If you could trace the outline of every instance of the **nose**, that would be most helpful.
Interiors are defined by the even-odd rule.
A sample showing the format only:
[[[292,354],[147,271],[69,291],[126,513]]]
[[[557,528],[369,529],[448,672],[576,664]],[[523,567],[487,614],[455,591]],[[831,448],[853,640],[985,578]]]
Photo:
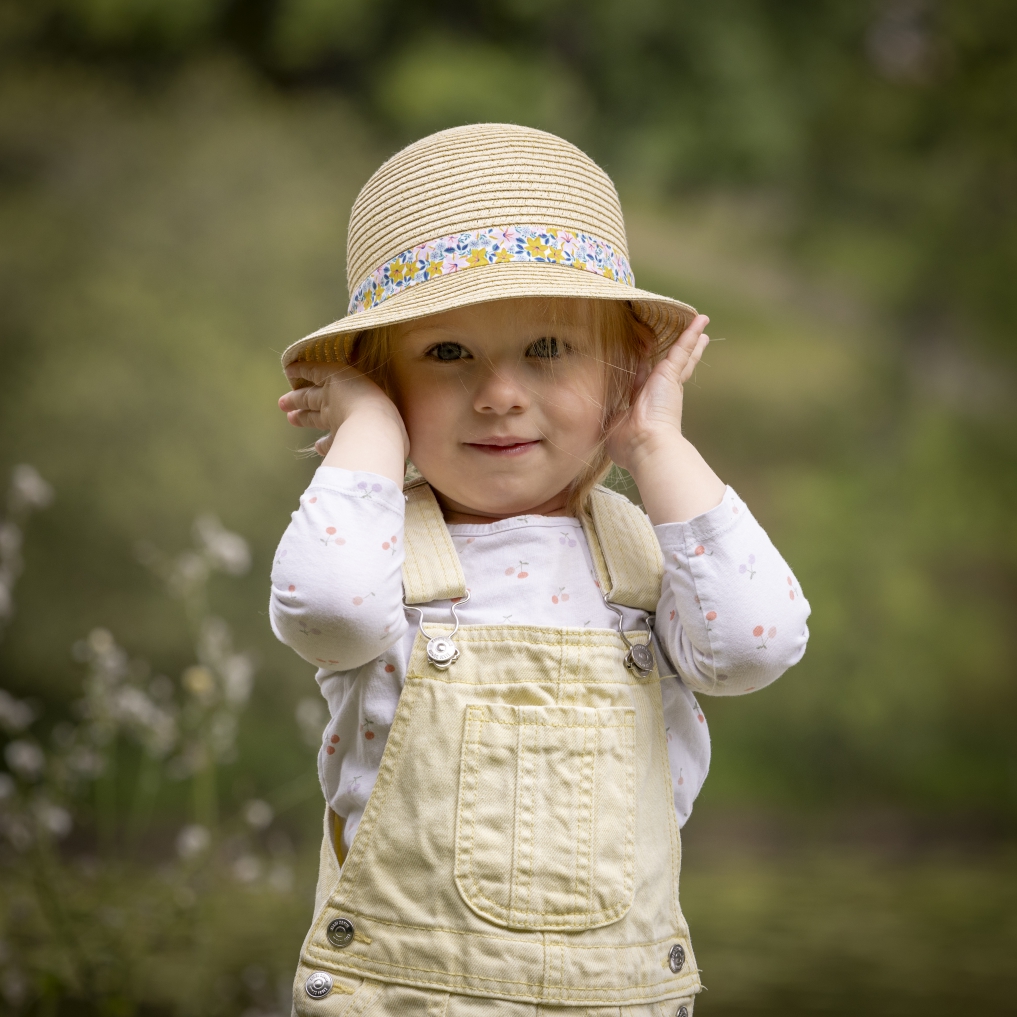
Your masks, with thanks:
[[[477,413],[500,415],[523,413],[530,405],[531,401],[530,392],[512,368],[504,365],[496,366],[492,365],[480,379],[474,394],[474,408]]]

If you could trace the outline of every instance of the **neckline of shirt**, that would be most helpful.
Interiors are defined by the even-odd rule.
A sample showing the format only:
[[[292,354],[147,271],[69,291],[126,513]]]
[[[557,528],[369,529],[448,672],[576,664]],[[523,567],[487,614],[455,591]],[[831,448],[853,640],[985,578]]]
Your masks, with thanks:
[[[451,536],[480,536],[497,534],[515,529],[530,528],[559,528],[567,526],[581,529],[581,524],[577,517],[530,515],[521,515],[483,524],[472,524],[458,523],[446,524]]]

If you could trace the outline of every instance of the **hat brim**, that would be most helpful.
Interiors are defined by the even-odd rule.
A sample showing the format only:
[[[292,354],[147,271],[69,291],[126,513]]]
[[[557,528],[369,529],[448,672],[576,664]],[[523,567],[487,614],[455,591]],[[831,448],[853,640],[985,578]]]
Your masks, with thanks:
[[[695,308],[681,301],[627,285],[582,269],[530,262],[506,262],[462,270],[407,287],[373,308],[349,315],[329,324],[294,343],[283,352],[282,361],[284,367],[296,361],[344,362],[348,344],[335,341],[340,337],[352,337],[365,330],[399,323],[470,305],[497,300],[532,297],[565,297],[628,301],[638,319],[653,331],[658,341],[656,355],[662,355],[691,323],[697,314]]]

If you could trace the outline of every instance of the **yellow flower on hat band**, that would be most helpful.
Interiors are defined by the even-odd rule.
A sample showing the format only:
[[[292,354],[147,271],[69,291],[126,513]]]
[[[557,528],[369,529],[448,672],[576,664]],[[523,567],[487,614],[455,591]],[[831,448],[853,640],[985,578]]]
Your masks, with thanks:
[[[495,226],[448,236],[424,243],[401,253],[374,270],[360,285],[351,297],[348,313],[353,314],[375,307],[397,293],[441,275],[474,268],[513,262],[555,265],[585,270],[623,284],[634,285],[634,277],[627,259],[604,241],[588,234],[546,225]]]

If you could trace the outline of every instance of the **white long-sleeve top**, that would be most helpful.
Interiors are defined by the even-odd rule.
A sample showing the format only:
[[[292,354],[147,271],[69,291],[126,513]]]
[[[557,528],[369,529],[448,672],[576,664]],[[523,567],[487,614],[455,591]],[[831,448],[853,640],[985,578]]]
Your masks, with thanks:
[[[404,496],[396,483],[378,475],[323,466],[317,470],[279,545],[273,565],[270,616],[275,635],[318,669],[316,679],[331,711],[318,756],[320,781],[327,802],[345,821],[343,838],[349,848],[373,787],[399,698],[421,615],[405,608],[402,598]],[[689,521],[655,526],[666,568],[653,630],[661,672],[672,662],[679,677],[662,680],[663,707],[678,822],[684,824],[709,769],[710,745],[706,722],[692,692],[734,696],[767,686],[804,655],[809,607],[790,568],[730,486],[718,506]],[[569,517],[520,516],[488,524],[449,526],[471,596],[459,609],[461,623],[618,629],[618,616],[603,600],[580,521]],[[451,622],[449,601],[422,606],[424,624]],[[625,630],[642,629],[647,613],[622,606]]]

